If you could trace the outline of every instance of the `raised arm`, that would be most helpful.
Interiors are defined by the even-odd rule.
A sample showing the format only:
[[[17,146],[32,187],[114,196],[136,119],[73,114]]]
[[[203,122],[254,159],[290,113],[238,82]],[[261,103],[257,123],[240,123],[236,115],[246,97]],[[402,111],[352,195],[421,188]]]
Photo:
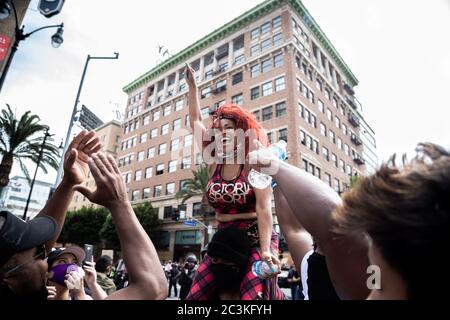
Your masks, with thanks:
[[[279,187],[274,189],[274,194],[276,213],[281,230],[289,247],[289,251],[298,270],[300,270],[301,263],[305,254],[313,248],[313,242],[310,234],[305,229],[295,215],[293,211],[287,202]]]
[[[367,297],[369,291],[366,285],[367,276],[366,272],[368,265],[368,247],[364,239],[349,237],[339,236],[333,231],[336,225],[332,214],[334,209],[341,204],[341,199],[338,194],[321,180],[298,168],[280,160],[273,156],[271,152],[259,145],[259,150],[253,152],[249,155],[251,163],[270,164],[272,168],[271,172],[290,207],[295,208],[294,212],[295,216],[321,247],[326,257],[328,269],[334,286],[341,299],[363,299]]]
[[[89,170],[87,162],[91,154],[99,151],[102,146],[99,139],[96,135],[94,131],[83,131],[75,137],[69,146],[65,155],[64,168],[64,174],[61,182],[42,210],[40,212],[38,216],[44,215],[52,217],[56,220],[58,229],[57,235],[46,243],[47,250],[52,249],[63,227],[68,208],[74,193],[73,186],[83,183],[87,177]]]
[[[203,145],[202,140],[205,133],[206,129],[202,121],[199,99],[198,94],[199,96],[198,88],[196,83],[194,71],[191,67],[186,67],[186,79],[188,86],[189,91],[188,96],[189,118],[190,126],[193,132],[195,142],[201,151]]]
[[[105,206],[111,213],[116,230],[119,238],[124,261],[127,266],[130,279],[130,286],[112,293],[107,299],[140,299],[144,300],[165,299],[167,295],[167,285],[165,276],[160,264],[156,250],[151,240],[140,224],[127,197],[126,188],[119,170],[113,156],[101,154],[94,154],[89,162],[89,166],[97,186],[97,190],[93,191],[83,186],[77,186],[74,188],[84,195],[92,202]]]

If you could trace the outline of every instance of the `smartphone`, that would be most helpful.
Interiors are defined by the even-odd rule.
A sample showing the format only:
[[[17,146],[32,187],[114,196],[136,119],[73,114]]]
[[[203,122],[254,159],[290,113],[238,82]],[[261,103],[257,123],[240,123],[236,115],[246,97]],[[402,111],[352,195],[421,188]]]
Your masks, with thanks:
[[[84,262],[89,261],[89,262],[92,261],[93,253],[93,245],[89,244],[85,244],[84,246],[85,256],[85,260],[84,258],[83,265],[84,263]]]

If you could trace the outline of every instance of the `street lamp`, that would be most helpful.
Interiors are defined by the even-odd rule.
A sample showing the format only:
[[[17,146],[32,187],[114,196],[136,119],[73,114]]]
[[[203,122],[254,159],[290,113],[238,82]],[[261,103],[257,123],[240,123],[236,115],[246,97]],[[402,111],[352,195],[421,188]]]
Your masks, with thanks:
[[[53,136],[47,131],[50,129],[46,128],[44,137],[38,157],[36,165],[36,167],[34,175],[32,182],[30,186],[30,189],[26,205],[23,215],[22,220],[26,220],[27,213],[34,185],[37,173],[40,163],[42,159],[44,149],[46,141],[48,137]]]
[[[0,79],[0,93],[3,86],[5,79],[13,58],[18,48],[20,41],[24,40],[33,34],[44,29],[53,28],[58,28],[56,33],[51,37],[51,43],[54,48],[58,48],[63,42],[62,33],[63,35],[63,23],[56,25],[51,25],[42,27],[34,30],[28,33],[24,33],[24,25],[19,29],[17,14],[14,2],[2,1],[0,7],[0,21],[5,19],[11,14],[11,5],[14,13],[15,21],[15,39],[13,45],[12,45],[10,54],[6,63]]]
[[[94,60],[95,59],[99,60],[114,59],[118,59],[120,53],[114,52],[114,56],[110,57],[97,57],[89,55],[87,56],[79,86],[77,94],[73,108],[66,136],[64,144],[63,153],[62,157],[61,157],[54,186],[55,189],[60,182],[63,170],[64,156],[68,148],[71,133],[74,122],[74,119],[77,112],[77,107],[87,69],[90,60]]]

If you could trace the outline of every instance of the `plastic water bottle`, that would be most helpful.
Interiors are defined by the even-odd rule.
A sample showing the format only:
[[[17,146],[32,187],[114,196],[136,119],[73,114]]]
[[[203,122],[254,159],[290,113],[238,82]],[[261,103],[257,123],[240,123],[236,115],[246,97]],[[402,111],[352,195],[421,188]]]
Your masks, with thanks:
[[[278,269],[276,265],[274,264],[270,267],[269,263],[263,260],[259,260],[259,261],[254,262],[252,266],[252,273],[261,279],[268,279],[273,277],[277,275],[278,273]]]
[[[264,189],[268,187],[272,182],[272,178],[268,175],[259,172],[253,169],[251,169],[248,176],[248,181],[254,188],[259,189]],[[286,150],[287,144],[285,140],[281,140],[276,143],[269,146],[269,148],[274,155],[279,159],[284,161],[286,158]]]

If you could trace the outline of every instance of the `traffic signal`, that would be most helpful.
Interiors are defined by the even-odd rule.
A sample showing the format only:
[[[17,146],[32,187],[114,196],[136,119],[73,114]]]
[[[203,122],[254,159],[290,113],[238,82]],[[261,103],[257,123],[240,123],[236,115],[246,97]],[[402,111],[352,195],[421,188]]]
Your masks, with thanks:
[[[173,209],[172,214],[172,220],[177,221],[181,220],[180,219],[180,213],[178,209]]]

